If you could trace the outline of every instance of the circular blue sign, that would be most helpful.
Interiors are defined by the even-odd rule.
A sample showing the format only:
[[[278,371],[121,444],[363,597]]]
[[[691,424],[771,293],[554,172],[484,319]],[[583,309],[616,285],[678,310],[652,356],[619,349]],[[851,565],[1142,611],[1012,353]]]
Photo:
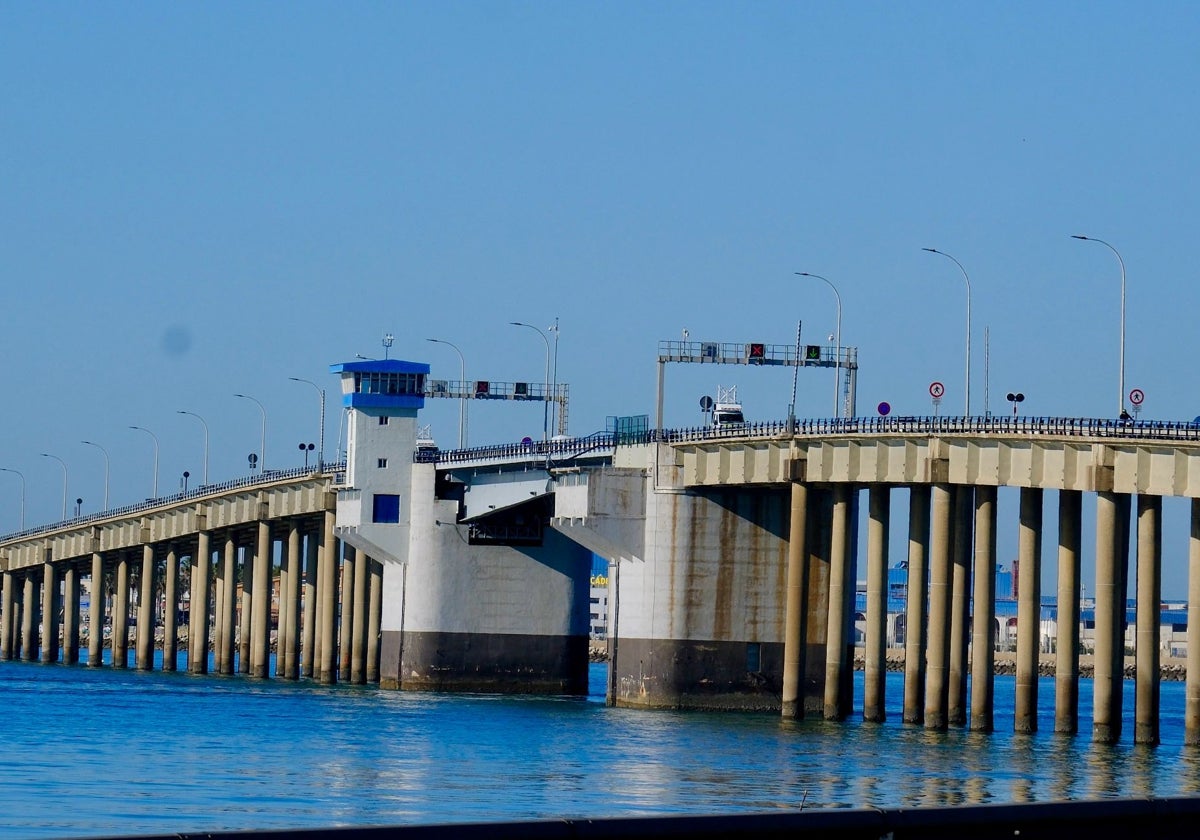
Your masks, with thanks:
[[[884,401],[879,403],[877,407],[877,410],[880,416],[887,416],[890,412],[891,408],[888,402]]]

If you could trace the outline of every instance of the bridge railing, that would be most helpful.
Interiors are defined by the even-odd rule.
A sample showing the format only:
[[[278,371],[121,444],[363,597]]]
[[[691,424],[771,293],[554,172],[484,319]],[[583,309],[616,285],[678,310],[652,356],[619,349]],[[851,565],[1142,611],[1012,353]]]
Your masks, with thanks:
[[[485,460],[520,459],[536,460],[547,459],[555,463],[560,463],[586,454],[613,449],[616,444],[616,436],[608,432],[598,432],[583,437],[512,443],[453,450],[441,450],[434,448],[418,449],[414,454],[414,462],[451,465]]]
[[[315,466],[266,471],[261,475],[246,476],[215,484],[203,485],[188,491],[148,499],[132,504],[71,518],[58,522],[51,523],[0,536],[0,543],[24,538],[68,527],[75,527],[116,517],[128,516],[147,510],[183,501],[225,493],[231,490],[274,483],[283,480],[317,474],[331,475],[335,484],[340,483],[347,465],[343,462],[325,463],[321,469]]]

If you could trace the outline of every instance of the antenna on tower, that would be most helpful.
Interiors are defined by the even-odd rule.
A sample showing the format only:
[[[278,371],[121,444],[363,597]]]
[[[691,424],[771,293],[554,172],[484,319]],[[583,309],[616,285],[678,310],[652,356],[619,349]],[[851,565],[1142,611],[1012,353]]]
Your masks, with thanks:
[[[394,336],[390,333],[385,333],[382,339],[382,343],[385,353],[385,360],[388,359],[389,351],[394,342]]]

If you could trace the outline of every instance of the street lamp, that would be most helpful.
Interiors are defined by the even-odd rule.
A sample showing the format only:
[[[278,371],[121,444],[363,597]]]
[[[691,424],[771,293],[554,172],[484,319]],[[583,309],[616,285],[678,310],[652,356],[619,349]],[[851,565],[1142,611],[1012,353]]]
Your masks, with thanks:
[[[260,475],[265,471],[265,448],[266,428],[267,420],[265,407],[260,401],[251,396],[243,394],[234,394],[235,397],[247,399],[255,403],[258,407],[262,415],[262,424],[261,443],[258,464]]]
[[[561,407],[557,401],[557,370],[559,335],[559,319],[556,315],[554,324],[546,329],[554,333],[553,367],[551,377],[551,392],[555,400],[551,414],[551,428],[556,428],[558,433],[565,434],[565,429],[562,428],[562,420]]]
[[[545,344],[546,352],[546,357],[545,374],[543,390],[544,402],[544,441],[549,441],[549,412],[550,364],[551,355],[549,341],[544,332],[540,329],[530,324],[519,322],[509,322],[511,325],[528,328],[534,330],[541,338]]]
[[[40,453],[41,456],[53,459],[59,462],[63,471],[63,491],[62,514],[62,521],[66,521],[67,517],[68,479],[68,469],[66,463],[58,456],[47,453]]]
[[[110,464],[109,455],[103,446],[84,439],[83,444],[92,446],[100,450],[104,456],[105,464],[105,489],[103,505],[103,511],[107,513],[109,498],[109,486]]]
[[[326,404],[325,391],[310,380],[294,377],[287,377],[292,381],[310,384],[318,393],[320,400],[320,419],[318,451],[318,469],[323,469],[323,459],[325,428],[325,412]]]
[[[305,464],[304,465],[306,470],[308,466],[309,455],[315,447],[314,444],[301,442],[299,445],[299,450],[304,453]]]
[[[6,468],[0,468],[0,471],[12,473],[18,475],[21,481],[20,527],[20,530],[24,530],[25,489],[25,478],[23,473],[14,469]]]
[[[205,421],[201,416],[192,412],[183,410],[177,410],[177,413],[194,417],[200,421],[204,431],[203,483],[204,487],[208,485],[209,442],[209,430]],[[155,485],[157,488],[157,471],[156,469]]]
[[[466,381],[465,358],[460,349],[454,344],[445,340],[434,338],[426,338],[428,342],[443,344],[452,348],[459,355],[461,368],[460,375],[460,407],[458,449],[466,448],[467,434]]]
[[[157,498],[159,463],[159,442],[157,436],[149,430],[143,427],[132,425],[128,427],[133,430],[140,430],[150,435],[154,444],[154,456],[153,479],[152,494],[151,498]]]
[[[833,290],[837,303],[835,366],[834,418],[842,416],[839,407],[840,375],[841,339],[841,322],[842,304],[839,292],[832,282],[822,276],[805,272],[794,272],[797,276],[809,277],[823,281]]]
[[[954,262],[962,273],[966,285],[967,295],[966,318],[966,363],[965,386],[965,404],[964,417],[970,417],[970,381],[971,359],[971,289],[969,277],[965,269],[959,261],[952,256],[933,248],[923,248],[922,250],[943,256]]]
[[[1121,291],[1119,367],[1119,415],[1122,419],[1128,416],[1125,407],[1125,346],[1126,324],[1126,275],[1125,266],[1120,254],[1114,246],[1103,240],[1082,235],[1073,235],[1071,237],[1079,240],[1096,242],[1105,246],[1111,250],[1117,258],[1121,269]]]

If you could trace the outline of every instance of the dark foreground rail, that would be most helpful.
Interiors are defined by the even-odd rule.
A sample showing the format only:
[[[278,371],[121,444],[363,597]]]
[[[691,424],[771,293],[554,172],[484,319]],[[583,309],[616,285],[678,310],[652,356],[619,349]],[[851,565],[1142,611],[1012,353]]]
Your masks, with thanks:
[[[139,840],[243,838],[250,834],[268,837],[295,837],[304,840],[379,840],[383,838],[418,840],[452,837],[464,840],[508,840],[515,837],[536,840],[638,840],[642,838],[706,838],[729,837],[777,838],[813,837],[853,840],[953,838],[969,837],[973,840],[1046,838],[1053,840],[1076,836],[1158,838],[1193,837],[1200,814],[1200,797],[1193,798],[1123,799],[906,809],[837,809],[741,815],[626,818],[324,829],[281,831],[203,833],[142,836]]]

